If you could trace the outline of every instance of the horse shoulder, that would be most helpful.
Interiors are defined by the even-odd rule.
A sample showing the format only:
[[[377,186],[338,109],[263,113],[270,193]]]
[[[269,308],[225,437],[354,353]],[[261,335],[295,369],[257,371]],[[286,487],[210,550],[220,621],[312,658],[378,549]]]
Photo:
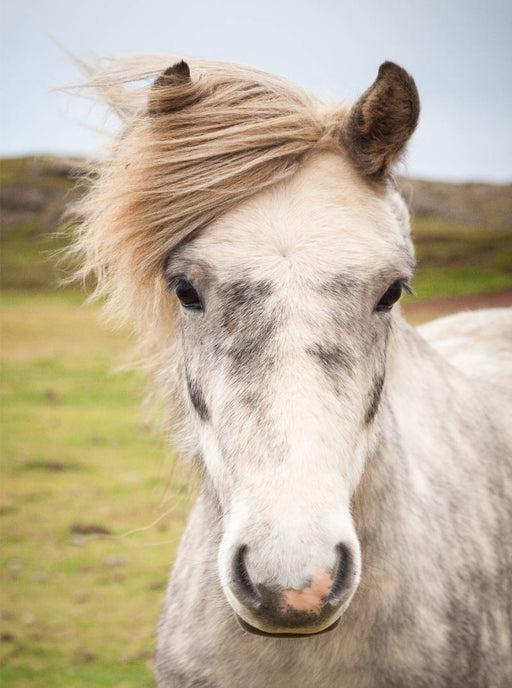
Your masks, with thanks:
[[[509,393],[512,386],[512,308],[497,308],[458,313],[435,320],[419,327],[418,331],[437,352],[467,376],[500,387]]]

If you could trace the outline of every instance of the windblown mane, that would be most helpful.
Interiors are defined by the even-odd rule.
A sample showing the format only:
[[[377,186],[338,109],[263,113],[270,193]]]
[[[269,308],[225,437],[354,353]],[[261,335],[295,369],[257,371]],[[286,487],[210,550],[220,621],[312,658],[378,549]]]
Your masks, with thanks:
[[[85,86],[95,89],[122,121],[122,129],[102,160],[94,162],[88,192],[75,209],[80,222],[71,251],[80,255],[81,268],[77,276],[84,278],[92,274],[96,282],[95,297],[106,297],[107,311],[121,321],[130,323],[141,342],[143,355],[157,355],[172,343],[174,314],[163,278],[163,263],[174,247],[255,192],[294,173],[303,155],[313,148],[337,146],[335,132],[339,131],[346,109],[338,105],[327,106],[298,87],[284,80],[252,68],[224,63],[190,60],[191,78],[185,85],[167,84],[157,77],[176,60],[167,57],[115,60],[95,71]]]

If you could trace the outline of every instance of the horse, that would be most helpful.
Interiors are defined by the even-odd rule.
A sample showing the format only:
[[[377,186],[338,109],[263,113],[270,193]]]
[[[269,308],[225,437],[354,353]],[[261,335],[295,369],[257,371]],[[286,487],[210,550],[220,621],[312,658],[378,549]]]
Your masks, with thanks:
[[[326,103],[285,80],[249,67],[216,62],[143,58],[103,66],[90,80],[124,122],[105,159],[97,160],[89,191],[77,208],[81,221],[73,250],[82,256],[81,276],[92,274],[110,315],[129,322],[149,363],[181,450],[198,469],[202,484],[178,551],[159,624],[155,669],[160,688],[333,688],[502,688],[512,685],[512,426],[510,419],[512,368],[512,312],[505,308],[452,315],[415,329],[401,316],[399,298],[413,280],[415,264],[408,211],[392,175],[419,120],[419,99],[414,79],[398,64],[383,62],[373,83],[353,105]]]

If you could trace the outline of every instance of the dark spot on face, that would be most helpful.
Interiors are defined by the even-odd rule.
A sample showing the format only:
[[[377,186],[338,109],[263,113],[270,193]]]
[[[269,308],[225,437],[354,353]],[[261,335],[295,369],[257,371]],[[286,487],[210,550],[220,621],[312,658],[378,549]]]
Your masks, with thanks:
[[[326,346],[318,343],[306,349],[307,353],[315,358],[319,362],[327,376],[332,377],[337,375],[343,371],[351,372],[354,362],[353,357],[347,349],[339,346]]]
[[[358,288],[360,284],[358,280],[345,274],[339,274],[317,286],[318,291],[329,296],[340,297],[345,297],[349,296]]]
[[[227,356],[230,360],[230,372],[237,378],[246,377],[257,371],[259,375],[271,368],[274,361],[269,345],[277,329],[280,315],[276,307],[270,308],[268,301],[273,291],[271,283],[267,281],[238,280],[224,284],[219,291],[222,304],[222,312],[220,320],[220,330],[215,351],[216,355]]]
[[[234,376],[238,378],[251,376],[255,373],[261,376],[268,372],[273,366],[275,361],[274,357],[270,351],[269,344],[276,330],[276,323],[270,319],[259,323],[256,323],[250,335],[237,337],[231,344],[226,351],[230,359],[230,369]]]
[[[383,372],[374,377],[372,388],[369,395],[369,403],[365,417],[365,424],[367,425],[372,422],[378,410],[381,399],[385,376]]]
[[[361,329],[359,311],[364,286],[362,282],[356,278],[345,273],[333,276],[319,284],[315,283],[311,285],[314,290],[325,299],[326,307],[329,306],[329,316],[333,325],[337,329],[349,329],[359,334]]]
[[[202,390],[199,384],[195,379],[191,377],[188,371],[186,371],[185,376],[188,389],[191,401],[198,414],[203,421],[207,421],[209,418],[209,414]]]
[[[249,280],[238,280],[223,284],[219,291],[219,295],[223,306],[222,325],[229,330],[242,330],[253,325],[255,318],[262,317],[266,299],[271,295],[273,290],[270,282],[264,280],[253,282]]]

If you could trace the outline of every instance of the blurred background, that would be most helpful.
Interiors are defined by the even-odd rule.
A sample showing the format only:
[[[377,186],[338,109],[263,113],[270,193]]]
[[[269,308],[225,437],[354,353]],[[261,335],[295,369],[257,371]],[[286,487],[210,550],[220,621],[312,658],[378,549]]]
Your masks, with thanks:
[[[121,367],[130,344],[127,332],[109,330],[101,321],[98,305],[84,305],[85,294],[77,287],[58,287],[62,272],[55,251],[65,246],[65,239],[55,239],[66,206],[80,195],[75,182],[85,156],[97,154],[115,123],[100,106],[70,96],[64,89],[83,79],[76,60],[97,54],[160,53],[244,62],[284,76],[325,97],[354,99],[372,83],[382,60],[394,60],[414,75],[422,98],[422,115],[399,181],[414,213],[413,228],[419,263],[415,298],[405,298],[404,313],[413,324],[459,309],[512,304],[512,89],[512,5],[505,1],[448,0],[427,2],[299,0],[250,1],[100,0],[3,0],[1,7],[1,298],[1,442],[0,531],[1,537],[0,638],[1,684],[7,686],[154,686],[152,670],[155,630],[166,582],[189,506],[187,472],[176,468],[172,451],[141,408],[146,382],[141,375]]]

